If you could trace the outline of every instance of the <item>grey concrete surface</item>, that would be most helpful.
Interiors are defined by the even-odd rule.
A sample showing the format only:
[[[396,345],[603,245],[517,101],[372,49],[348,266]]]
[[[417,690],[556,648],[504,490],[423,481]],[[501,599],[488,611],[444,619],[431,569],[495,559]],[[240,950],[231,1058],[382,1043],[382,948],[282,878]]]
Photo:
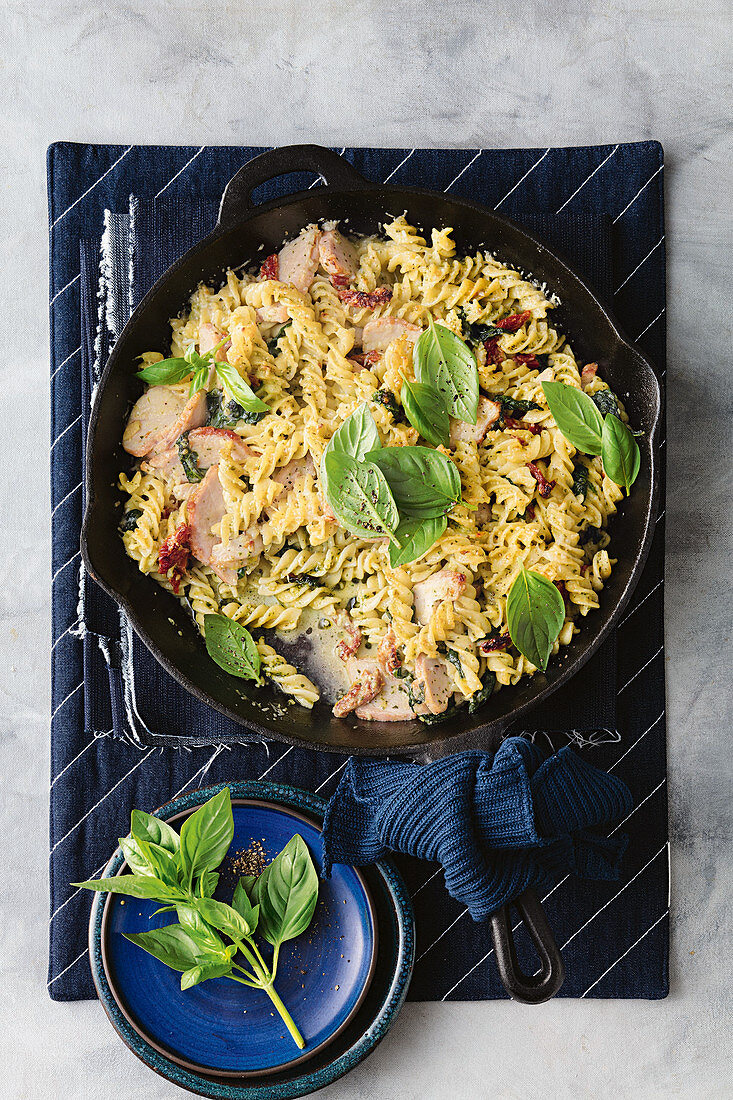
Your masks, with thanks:
[[[316,142],[331,144],[539,146],[660,138],[666,148],[670,417],[667,588],[666,592],[672,866],[672,996],[665,1002],[554,1002],[536,1010],[505,1003],[408,1005],[375,1056],[322,1095],[345,1100],[440,1100],[444,1098],[731,1097],[730,1045],[730,527],[731,8],[722,0],[581,0],[516,4],[429,0],[327,0],[270,4],[239,0],[34,0],[0,0],[0,225],[2,429],[0,447],[0,1096],[43,1100],[72,1095],[83,1100],[163,1100],[184,1094],[152,1074],[121,1045],[97,1003],[53,1004],[46,996],[49,601],[47,240],[44,153],[51,140],[210,144]]]

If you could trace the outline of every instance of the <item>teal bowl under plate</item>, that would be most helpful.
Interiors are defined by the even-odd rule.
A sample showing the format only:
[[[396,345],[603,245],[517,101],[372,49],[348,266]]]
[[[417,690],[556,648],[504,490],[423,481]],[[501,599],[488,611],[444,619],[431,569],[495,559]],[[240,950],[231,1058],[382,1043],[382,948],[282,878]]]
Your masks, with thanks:
[[[389,860],[363,868],[336,867],[331,880],[322,880],[318,909],[310,930],[284,948],[275,985],[306,1038],[306,1049],[299,1052],[264,994],[218,978],[181,993],[179,975],[122,937],[121,931],[137,931],[171,922],[169,913],[149,920],[156,904],[116,895],[95,894],[90,924],[90,953],[94,980],[103,1006],[126,1045],[151,1068],[169,1080],[200,1095],[245,1100],[284,1100],[316,1091],[346,1073],[371,1052],[385,1034],[404,1001],[414,961],[414,927],[411,906],[404,884]],[[166,819],[182,818],[225,786],[230,786],[235,814],[235,836],[231,851],[243,850],[253,837],[263,842],[269,859],[297,832],[301,832],[320,871],[320,827],[326,803],[315,794],[282,785],[247,780],[191,792],[164,806],[157,815]],[[117,874],[125,861],[118,850],[103,874]]]

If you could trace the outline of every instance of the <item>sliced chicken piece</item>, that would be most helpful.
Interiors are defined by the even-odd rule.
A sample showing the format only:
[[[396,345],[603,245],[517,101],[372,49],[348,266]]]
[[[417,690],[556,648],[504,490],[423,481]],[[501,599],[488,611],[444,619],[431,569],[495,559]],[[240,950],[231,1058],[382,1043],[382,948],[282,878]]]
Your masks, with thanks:
[[[253,452],[233,430],[203,427],[191,431],[188,436],[188,443],[191,451],[195,453],[196,463],[199,469],[206,470],[220,461],[225,446],[231,446],[232,456],[236,461],[242,461]],[[175,446],[152,456],[141,464],[143,470],[154,470],[175,485],[177,499],[187,499],[197,483],[189,483]]]
[[[195,557],[200,561],[207,564],[211,563],[214,546],[220,541],[216,535],[212,534],[211,527],[220,522],[226,511],[223,493],[218,474],[218,464],[210,468],[202,481],[189,498],[187,510],[190,533],[190,546]]]
[[[211,323],[205,322],[199,326],[199,353],[202,355],[206,354],[227,338],[226,333],[221,331]],[[231,344],[229,340],[228,342],[219,347],[214,356],[214,361],[224,362],[227,358],[226,354]]]
[[[337,285],[348,285],[355,278],[358,268],[358,259],[356,251],[352,244],[340,233],[334,229],[322,233],[319,242],[319,254],[320,264]]]
[[[123,437],[123,447],[129,453],[141,458],[154,450],[161,450],[188,428],[198,427],[206,418],[206,396],[201,391],[189,400],[187,386],[158,385],[150,387],[138,400],[133,407]]]
[[[431,658],[424,655],[417,656],[415,664],[416,672],[415,688],[424,695],[425,705],[430,713],[436,715],[444,712],[447,708],[452,691],[452,683],[444,662],[438,658]]]
[[[392,674],[397,669],[401,667],[402,661],[396,642],[394,631],[391,626],[380,642],[377,654],[377,659],[382,670],[387,674]]]
[[[380,317],[369,321],[364,325],[362,335],[362,350],[366,353],[373,351],[384,351],[390,343],[402,336],[406,336],[409,341],[415,342],[422,332],[421,328],[400,318],[390,317]]]
[[[429,624],[431,614],[435,605],[446,599],[455,600],[462,593],[466,586],[466,576],[456,569],[444,568],[427,579],[414,585],[413,591],[414,601],[414,615],[416,620],[423,625]]]
[[[255,310],[257,323],[268,325],[284,324],[289,320],[289,316],[286,304],[277,304],[267,305]]]
[[[406,681],[384,672],[380,669],[378,660],[374,658],[352,658],[348,663],[349,673],[352,678],[356,678],[352,688],[358,683],[364,683],[367,677],[374,677],[374,681],[380,680],[380,687],[370,698],[356,704],[355,711],[357,717],[364,720],[391,722],[412,720],[417,714],[428,713],[426,705],[422,703],[411,707],[408,692],[408,685]]]
[[[365,659],[358,661],[353,657],[347,662],[349,674],[352,680],[351,687],[336,703],[333,708],[333,714],[337,717],[343,717],[352,711],[361,709],[372,701],[381,691],[384,681],[375,659]]]
[[[272,475],[273,480],[284,486],[286,492],[293,489],[298,479],[309,474],[315,477],[315,467],[311,455],[307,455],[300,459],[294,459],[282,467],[277,468]]]
[[[478,400],[477,422],[474,426],[459,419],[451,418],[450,423],[450,444],[453,448],[460,442],[472,442],[481,443],[492,425],[499,420],[501,413],[501,408],[500,404],[481,395]]]
[[[320,232],[314,225],[302,231],[300,235],[281,249],[278,255],[279,281],[293,286],[302,293],[307,293],[315,275],[319,261],[319,246]]]
[[[230,584],[236,583],[239,569],[253,557],[259,554],[264,546],[262,538],[257,532],[247,531],[228,541],[226,547],[219,541],[213,547],[209,564],[221,579]]]

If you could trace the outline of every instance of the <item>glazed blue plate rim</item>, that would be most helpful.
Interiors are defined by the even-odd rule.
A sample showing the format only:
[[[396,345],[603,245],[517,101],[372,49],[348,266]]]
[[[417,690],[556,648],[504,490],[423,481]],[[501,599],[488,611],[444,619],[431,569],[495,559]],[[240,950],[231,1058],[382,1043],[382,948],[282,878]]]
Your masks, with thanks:
[[[371,1053],[393,1024],[405,1000],[415,960],[415,931],[413,910],[404,882],[390,858],[371,865],[381,878],[394,908],[397,936],[397,956],[392,977],[371,1023],[350,1047],[329,1063],[283,1081],[268,1083],[267,1078],[259,1077],[251,1083],[211,1077],[182,1068],[149,1045],[130,1024],[115,1001],[102,964],[101,949],[101,924],[107,895],[98,892],[94,896],[89,928],[89,944],[92,975],[100,1001],[113,1026],[129,1049],[157,1074],[191,1092],[217,1100],[288,1100],[309,1094],[330,1084],[346,1074]],[[194,807],[228,785],[235,798],[256,798],[323,817],[327,802],[314,793],[287,785],[252,780],[217,784],[208,788],[188,792],[167,803],[155,812],[164,819]],[[122,854],[118,852],[110,866],[123,864]]]
[[[372,942],[368,969],[356,1000],[346,1016],[332,1031],[315,1046],[273,1066],[249,1070],[226,1069],[195,1062],[167,1047],[159,1037],[153,1035],[141,1024],[136,1022],[132,1009],[127,1005],[118,981],[111,981],[108,939],[114,895],[105,894],[100,929],[100,945],[103,966],[111,994],[122,1013],[139,1036],[161,1055],[187,1070],[228,1081],[259,1079],[281,1073],[289,1073],[294,1067],[320,1054],[345,1031],[359,1011],[368,993],[376,967],[379,938],[374,901],[368,885],[358,867],[349,867],[364,895],[363,910],[370,926]],[[233,808],[243,807],[264,808],[281,814],[297,826],[297,821],[320,832],[319,822],[299,809],[266,799],[250,797],[245,798],[232,794]],[[125,867],[125,861],[118,858],[121,853],[118,848],[101,876],[112,877]],[[168,820],[174,822],[189,815],[187,810],[172,812]]]

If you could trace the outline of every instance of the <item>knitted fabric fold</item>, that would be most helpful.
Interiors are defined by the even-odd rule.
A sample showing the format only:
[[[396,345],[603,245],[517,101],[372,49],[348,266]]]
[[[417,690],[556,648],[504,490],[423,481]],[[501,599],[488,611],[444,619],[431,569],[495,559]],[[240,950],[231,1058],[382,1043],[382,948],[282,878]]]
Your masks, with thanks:
[[[531,886],[546,887],[568,873],[599,880],[616,878],[627,839],[622,835],[606,837],[594,832],[624,818],[633,808],[631,793],[621,780],[592,766],[568,746],[548,757],[524,737],[506,738],[495,755],[474,751],[447,757],[425,766],[402,762],[351,758],[327,809],[323,829],[324,868],[328,874],[333,863],[366,864],[395,851],[442,863],[447,889],[454,898],[466,905],[475,921],[483,920]]]

